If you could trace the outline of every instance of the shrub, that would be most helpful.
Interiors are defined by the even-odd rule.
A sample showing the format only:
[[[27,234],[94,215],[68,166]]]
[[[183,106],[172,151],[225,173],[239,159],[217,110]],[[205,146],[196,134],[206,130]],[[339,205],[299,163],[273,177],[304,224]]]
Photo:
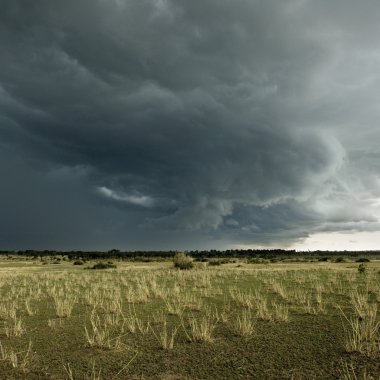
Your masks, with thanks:
[[[107,269],[116,268],[116,265],[111,261],[107,262],[99,262],[93,265],[90,269]]]
[[[366,267],[364,263],[361,263],[358,267],[358,273],[363,274],[365,273],[366,269]]]
[[[193,259],[189,256],[188,256],[184,253],[180,252],[175,255],[173,261],[175,269],[176,268],[178,268],[182,270],[185,270],[193,268]]]
[[[81,260],[77,260],[73,262],[73,265],[82,265],[85,263]]]
[[[364,258],[359,258],[355,261],[359,263],[369,262],[371,261],[367,258],[366,258],[362,257]]]
[[[343,257],[342,257],[336,257],[334,261],[336,263],[346,262],[345,261]]]

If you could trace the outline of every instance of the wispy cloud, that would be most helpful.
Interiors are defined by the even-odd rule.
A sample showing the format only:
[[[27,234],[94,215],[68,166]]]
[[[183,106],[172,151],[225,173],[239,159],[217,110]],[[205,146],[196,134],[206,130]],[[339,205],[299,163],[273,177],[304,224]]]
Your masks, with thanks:
[[[144,195],[133,195],[127,194],[123,192],[117,191],[112,190],[104,186],[97,188],[99,193],[107,198],[118,201],[123,202],[129,203],[135,205],[144,207],[149,208],[153,207],[155,202],[151,197]]]

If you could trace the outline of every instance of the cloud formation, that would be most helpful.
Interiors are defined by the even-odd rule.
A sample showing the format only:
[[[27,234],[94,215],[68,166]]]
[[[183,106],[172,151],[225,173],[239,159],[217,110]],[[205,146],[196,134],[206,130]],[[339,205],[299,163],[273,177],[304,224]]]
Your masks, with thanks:
[[[316,232],[341,231],[378,231],[380,187],[379,174],[379,74],[380,48],[376,37],[380,31],[376,16],[380,6],[372,0],[338,2],[301,0],[268,1],[96,0],[37,1],[5,0],[0,3],[0,153],[2,160],[0,174],[7,185],[0,188],[2,208],[2,245],[6,248],[92,248],[116,247],[127,249],[222,247],[245,245],[289,246]]]
[[[154,201],[151,197],[143,195],[134,195],[128,194],[121,192],[117,192],[108,188],[104,186],[98,188],[98,192],[102,195],[106,197],[117,201],[130,203],[131,204],[144,207],[148,207],[149,208],[154,206]]]

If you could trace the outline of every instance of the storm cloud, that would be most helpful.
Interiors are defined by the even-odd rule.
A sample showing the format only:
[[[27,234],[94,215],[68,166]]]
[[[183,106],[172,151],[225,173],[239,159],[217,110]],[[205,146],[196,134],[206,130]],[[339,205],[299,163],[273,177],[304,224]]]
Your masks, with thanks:
[[[216,248],[239,246],[290,246],[315,233],[341,231],[380,231],[380,147],[379,109],[380,95],[380,45],[378,41],[380,5],[375,1],[286,0],[282,1],[214,0],[81,0],[49,1],[1,0],[0,5],[0,228],[0,248],[121,249]]]

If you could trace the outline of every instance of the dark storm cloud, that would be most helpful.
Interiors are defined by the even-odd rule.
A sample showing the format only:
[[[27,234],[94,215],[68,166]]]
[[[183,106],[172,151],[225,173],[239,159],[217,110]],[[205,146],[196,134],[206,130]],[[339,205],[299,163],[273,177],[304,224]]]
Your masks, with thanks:
[[[116,0],[36,1],[0,1],[0,126],[1,176],[8,185],[0,189],[3,220],[1,241],[7,246],[103,247],[144,248],[227,246],[237,244],[290,244],[314,231],[356,230],[377,230],[377,197],[380,190],[375,159],[380,154],[375,143],[380,138],[377,125],[379,47],[376,38],[378,5],[372,1],[356,2],[294,1],[220,1]],[[61,215],[56,224],[51,223],[52,216]]]

